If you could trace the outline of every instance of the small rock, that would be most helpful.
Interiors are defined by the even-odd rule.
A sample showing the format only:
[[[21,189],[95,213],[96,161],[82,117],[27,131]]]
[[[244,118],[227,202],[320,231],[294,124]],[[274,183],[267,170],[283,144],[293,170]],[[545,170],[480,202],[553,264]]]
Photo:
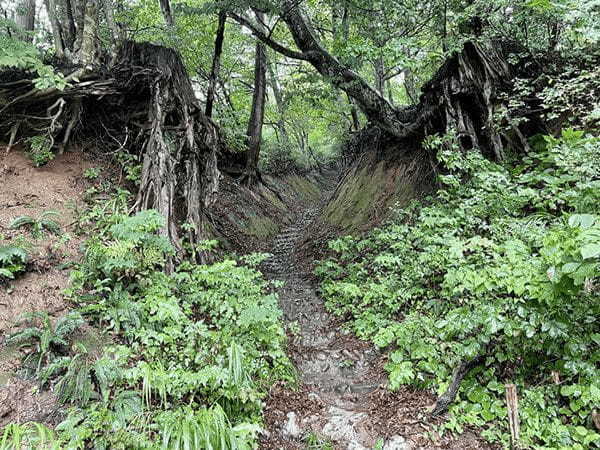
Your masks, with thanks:
[[[385,444],[383,448],[383,450],[409,450],[410,446],[402,436],[396,435],[389,439]]]
[[[348,443],[347,450],[369,450],[368,448],[355,441],[352,441]]]
[[[321,404],[323,403],[319,395],[315,392],[311,392],[308,394],[308,398],[316,402],[316,403]]]
[[[287,421],[283,430],[283,434],[291,438],[296,438],[300,436],[302,431],[297,422],[297,416],[295,412],[289,412],[287,415]]]

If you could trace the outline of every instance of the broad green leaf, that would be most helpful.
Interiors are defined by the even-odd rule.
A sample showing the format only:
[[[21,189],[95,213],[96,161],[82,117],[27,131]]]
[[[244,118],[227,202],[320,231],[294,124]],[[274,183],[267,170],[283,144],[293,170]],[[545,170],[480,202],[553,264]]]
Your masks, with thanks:
[[[588,244],[581,248],[581,254],[583,259],[589,259],[594,258],[600,256],[600,244]]]

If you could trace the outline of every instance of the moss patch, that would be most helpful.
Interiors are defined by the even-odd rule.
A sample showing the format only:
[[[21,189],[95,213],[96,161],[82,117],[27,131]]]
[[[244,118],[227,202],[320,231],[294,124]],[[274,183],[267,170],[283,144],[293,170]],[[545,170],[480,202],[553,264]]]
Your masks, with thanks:
[[[295,175],[287,177],[286,181],[290,184],[293,190],[305,201],[313,201],[317,200],[321,198],[321,190],[316,182],[306,177],[302,177]]]
[[[270,217],[266,216],[251,215],[248,219],[246,226],[246,230],[247,234],[260,239],[269,239],[275,236],[280,230],[280,226],[271,219]]]
[[[410,160],[384,161],[367,161],[355,167],[347,176],[336,194],[324,210],[323,217],[324,222],[344,232],[353,232],[366,229],[381,222],[387,218],[391,207],[397,204],[401,206],[406,204],[423,190],[423,166],[419,160],[414,158]]]

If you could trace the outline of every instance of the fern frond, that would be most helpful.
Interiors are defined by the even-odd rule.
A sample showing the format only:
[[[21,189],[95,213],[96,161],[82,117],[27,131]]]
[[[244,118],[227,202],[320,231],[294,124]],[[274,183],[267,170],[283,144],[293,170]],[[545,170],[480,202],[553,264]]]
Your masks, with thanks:
[[[56,337],[64,339],[80,328],[85,324],[85,321],[79,312],[74,311],[69,313],[66,315],[59,318],[56,323],[55,328],[55,333]]]
[[[40,330],[37,328],[31,327],[19,331],[9,336],[5,341],[8,346],[13,344],[21,346],[33,345],[36,339],[39,339],[41,334]]]
[[[19,216],[12,221],[9,226],[10,229],[18,229],[25,226],[30,226],[35,225],[36,221],[33,217],[29,216]]]
[[[76,354],[70,361],[66,373],[61,377],[56,386],[59,394],[59,400],[64,403],[73,403],[82,407],[86,406],[95,393],[93,387],[91,368],[89,361],[81,354]]]
[[[12,271],[9,270],[4,268],[0,268],[0,277],[6,277],[4,278],[14,279],[15,277]]]
[[[71,357],[65,356],[63,357],[59,357],[54,360],[46,367],[40,371],[39,375],[39,379],[41,386],[45,386],[49,380],[67,369],[71,361]]]

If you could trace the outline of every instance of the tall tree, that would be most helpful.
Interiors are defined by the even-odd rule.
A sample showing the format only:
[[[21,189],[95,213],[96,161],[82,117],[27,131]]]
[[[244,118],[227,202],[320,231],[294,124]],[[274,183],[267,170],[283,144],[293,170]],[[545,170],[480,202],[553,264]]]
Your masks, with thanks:
[[[159,0],[162,13],[165,20],[165,22],[169,27],[173,27],[174,25],[174,21],[170,4],[170,0]]]
[[[30,33],[34,31],[35,22],[36,4],[36,0],[22,0],[17,7],[15,14],[15,22],[17,26],[20,30],[24,32],[23,39],[31,43],[33,37]]]
[[[218,17],[218,23],[215,40],[214,48],[214,52],[207,94],[205,113],[207,117],[212,117],[213,107],[220,68],[220,61],[223,48],[224,36],[226,20],[227,15],[225,11],[220,11]]]
[[[278,77],[275,66],[271,58],[267,58],[267,67],[269,78],[269,84],[273,92],[277,109],[278,117],[276,125],[278,133],[279,143],[282,148],[289,148],[289,136],[286,128],[284,119],[286,111],[286,107],[281,88],[279,84]]]
[[[257,40],[255,54],[254,85],[252,107],[247,130],[248,144],[245,175],[248,184],[252,184],[256,182],[258,178],[258,164],[260,151],[266,99],[266,84],[267,58],[265,46],[260,40]],[[261,11],[255,10],[255,15],[260,25],[264,23],[264,15]]]
[[[59,19],[57,15],[57,9],[56,0],[44,0],[44,2],[51,26],[52,34],[56,56],[60,58],[63,58],[65,54],[65,49],[62,36],[62,32],[61,25]]]

